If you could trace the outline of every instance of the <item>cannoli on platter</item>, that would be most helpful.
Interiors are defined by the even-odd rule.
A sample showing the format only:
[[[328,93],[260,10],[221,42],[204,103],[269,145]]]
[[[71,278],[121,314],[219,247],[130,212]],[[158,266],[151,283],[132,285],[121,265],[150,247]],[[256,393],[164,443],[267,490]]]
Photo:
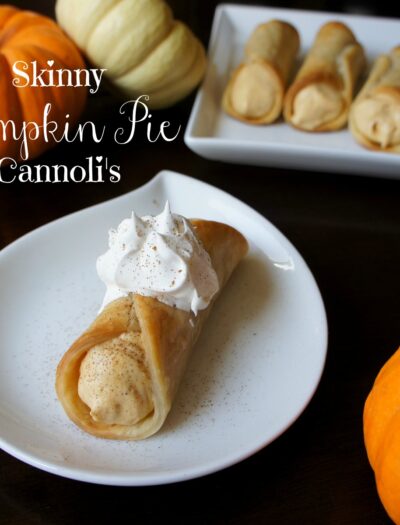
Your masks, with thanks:
[[[308,131],[331,131],[339,129],[346,125],[349,111],[354,94],[356,84],[365,64],[365,58],[363,49],[351,31],[344,23],[333,21],[322,26],[293,83],[289,88],[286,95],[284,105],[284,116],[286,121],[297,128]]]
[[[251,124],[267,124],[276,120],[281,113],[285,90],[289,75],[293,67],[295,59],[299,49],[300,41],[297,30],[289,23],[277,20],[273,20],[258,26],[253,32],[245,47],[245,61],[239,65],[233,73],[224,92],[222,104],[225,112],[238,119]]]
[[[140,440],[153,434],[161,428],[170,410],[189,356],[213,304],[234,269],[247,252],[247,241],[237,230],[225,224],[203,220],[188,220],[178,215],[171,214],[168,207],[157,217],[146,216],[141,219],[134,215],[120,224],[117,230],[110,230],[110,250],[97,260],[98,274],[108,286],[102,310],[92,324],[73,344],[63,357],[57,369],[56,380],[57,395],[70,419],[84,430],[98,437],[123,440]]]
[[[371,149],[396,153],[400,153],[400,46],[393,49],[389,54],[380,56],[375,62],[366,82],[353,104],[349,120],[351,133],[360,144]]]

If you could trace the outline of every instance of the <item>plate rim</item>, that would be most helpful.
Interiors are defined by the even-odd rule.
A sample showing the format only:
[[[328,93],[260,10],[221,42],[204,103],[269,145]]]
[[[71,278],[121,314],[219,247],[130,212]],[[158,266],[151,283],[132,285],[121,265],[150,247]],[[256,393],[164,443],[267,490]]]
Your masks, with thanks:
[[[170,170],[162,170],[143,185],[121,195],[81,209],[51,221],[25,234],[3,248],[0,252],[0,265],[3,256],[22,243],[28,238],[32,238],[47,228],[54,227],[57,223],[80,213],[109,203],[113,203],[130,195],[145,191],[160,182],[165,183],[171,178],[197,184],[230,200],[239,205],[257,220],[266,225],[278,242],[287,248],[296,259],[301,264],[318,304],[321,327],[321,347],[319,367],[313,386],[299,408],[286,423],[283,427],[264,440],[256,439],[246,446],[242,453],[233,453],[223,461],[219,460],[213,460],[199,466],[179,468],[173,471],[153,472],[133,472],[107,473],[107,469],[101,468],[96,471],[63,464],[58,461],[43,460],[34,454],[26,452],[22,447],[17,446],[2,437],[0,429],[0,449],[25,463],[44,471],[69,479],[103,485],[116,486],[147,486],[162,485],[190,480],[220,471],[230,467],[257,453],[279,437],[299,418],[309,404],[319,386],[326,362],[328,345],[328,324],[326,312],[322,296],[315,278],[303,257],[287,237],[272,223],[256,210],[238,198],[215,186],[192,177]]]

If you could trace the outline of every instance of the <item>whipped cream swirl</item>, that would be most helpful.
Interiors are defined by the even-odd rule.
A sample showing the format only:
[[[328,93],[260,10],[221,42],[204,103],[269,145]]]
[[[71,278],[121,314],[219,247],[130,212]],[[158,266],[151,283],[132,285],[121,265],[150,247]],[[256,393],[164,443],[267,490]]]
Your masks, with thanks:
[[[168,201],[163,211],[159,216],[146,216],[139,218],[133,212],[131,217],[123,220],[117,228],[109,230],[109,250],[97,259],[97,271],[100,278],[107,286],[102,308],[115,299],[134,293],[153,297],[166,304],[187,311],[193,311],[196,316],[198,311],[206,308],[219,288],[218,278],[213,268],[209,254],[205,250],[187,219],[171,212]]]

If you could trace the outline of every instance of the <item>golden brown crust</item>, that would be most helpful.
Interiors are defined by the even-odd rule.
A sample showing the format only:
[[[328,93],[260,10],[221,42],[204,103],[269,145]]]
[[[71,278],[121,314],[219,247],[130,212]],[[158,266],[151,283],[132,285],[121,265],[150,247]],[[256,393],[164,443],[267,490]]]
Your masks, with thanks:
[[[211,307],[201,310],[196,317],[189,312],[173,308],[153,298],[131,294],[130,296],[118,299],[109,304],[98,316],[89,328],[78,338],[64,355],[58,366],[56,376],[56,389],[58,397],[70,419],[82,429],[98,437],[113,439],[133,440],[145,438],[157,432],[164,422],[170,409],[191,349],[195,343]],[[94,421],[90,415],[89,407],[78,396],[78,384],[81,362],[91,348],[128,331],[138,331],[138,322],[145,360],[148,366],[153,389],[154,412],[133,426],[111,425]],[[221,289],[240,260],[246,254],[248,247],[247,242],[239,232],[227,225],[211,221],[193,220],[192,223],[198,236],[211,258],[213,266],[218,276]]]
[[[357,41],[351,30],[344,23],[333,21],[322,26],[294,81],[287,91],[284,102],[284,117],[287,122],[299,129],[305,128],[293,122],[294,102],[300,91],[309,86],[321,84],[329,86],[341,95],[342,109],[339,115],[329,122],[323,123],[308,131],[331,131],[339,129],[346,124],[351,103],[358,78],[365,64],[365,58],[362,46]]]
[[[245,58],[247,62],[260,58],[271,64],[277,70],[285,85],[293,67],[293,63],[300,46],[300,37],[295,27],[291,24],[287,22],[279,20],[271,20],[256,27],[246,44],[245,49]]]
[[[357,126],[354,116],[355,109],[359,103],[369,97],[373,97],[376,95],[385,95],[391,98],[396,105],[400,104],[400,46],[396,46],[389,54],[379,56],[374,63],[366,81],[355,100],[351,109],[349,123],[350,130],[357,142],[363,146],[372,150],[393,153],[400,153],[400,144],[392,144],[385,147],[373,141],[361,130]]]
[[[222,104],[224,111],[235,118],[247,123],[258,125],[271,123],[277,119],[281,113],[286,84],[300,46],[300,40],[297,30],[289,23],[278,20],[272,20],[264,24],[259,25],[253,32],[248,41],[245,48],[245,60],[232,73],[223,95]],[[273,85],[273,90],[276,94],[273,104],[266,113],[258,117],[254,117],[238,112],[232,102],[232,92],[240,73],[244,72],[249,65],[258,63],[268,74],[270,78],[269,82]]]

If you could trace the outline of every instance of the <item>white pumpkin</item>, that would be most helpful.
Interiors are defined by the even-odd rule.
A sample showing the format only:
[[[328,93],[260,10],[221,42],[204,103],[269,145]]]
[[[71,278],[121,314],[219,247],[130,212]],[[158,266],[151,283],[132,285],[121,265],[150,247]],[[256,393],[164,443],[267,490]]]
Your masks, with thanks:
[[[206,64],[205,52],[201,43],[184,23],[174,20],[170,7],[162,0],[56,0],[56,15],[59,24],[81,49],[95,67],[107,69],[105,74],[112,83],[116,87],[129,98],[135,98],[141,95],[149,95],[148,107],[157,108],[170,106],[190,93],[203,77]]]

